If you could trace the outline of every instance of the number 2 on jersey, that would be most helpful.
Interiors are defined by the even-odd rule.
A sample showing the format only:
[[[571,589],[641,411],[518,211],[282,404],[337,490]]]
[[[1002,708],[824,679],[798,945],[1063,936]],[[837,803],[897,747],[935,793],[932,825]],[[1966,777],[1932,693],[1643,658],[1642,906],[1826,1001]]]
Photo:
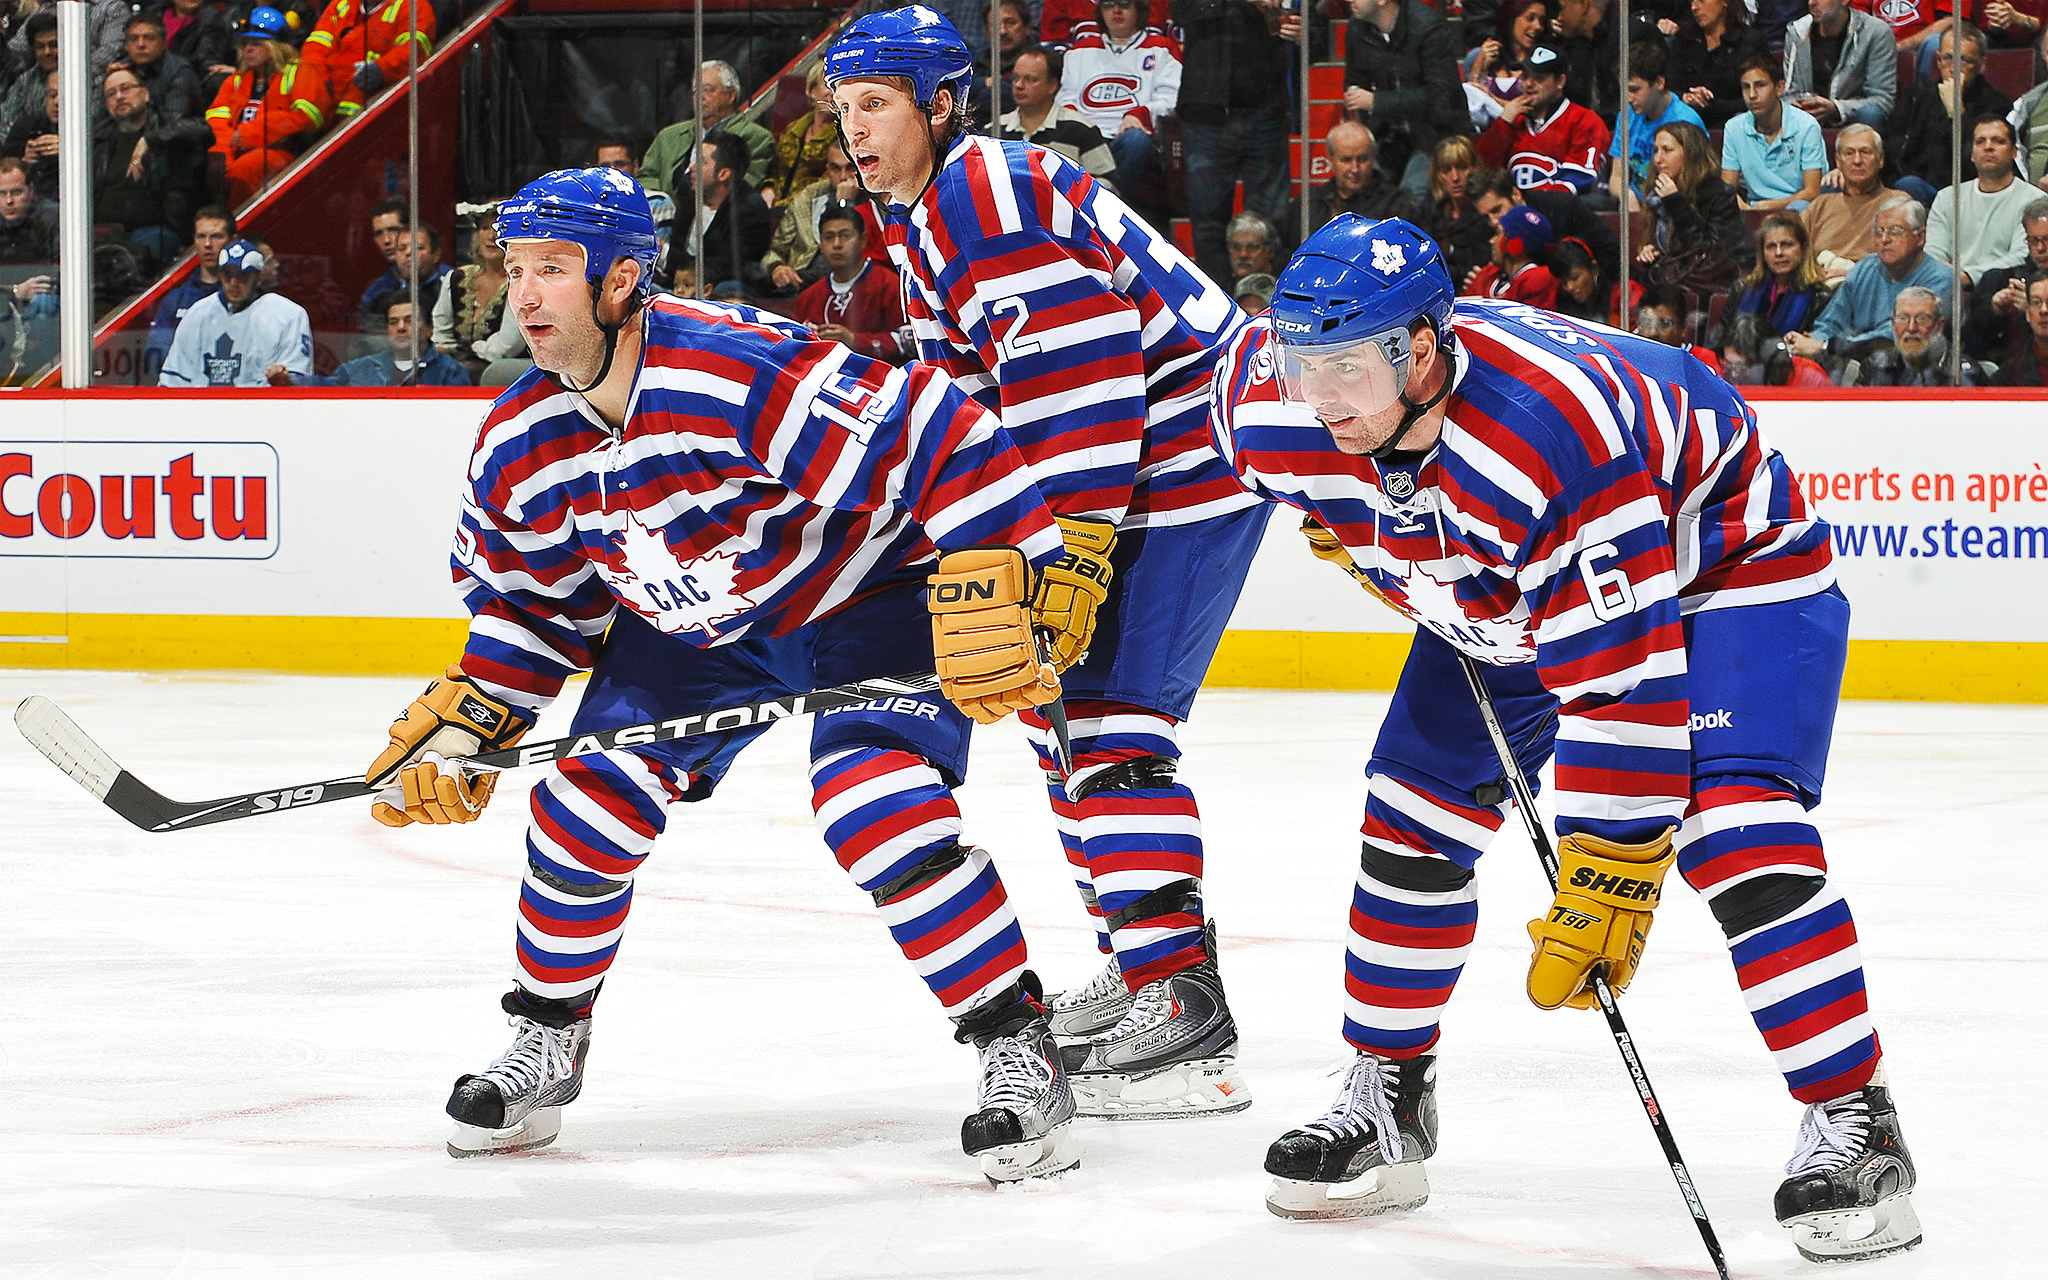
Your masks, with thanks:
[[[1030,311],[1021,297],[1012,295],[997,300],[988,307],[991,332],[996,333],[996,317],[1014,314],[1015,318],[1006,329],[995,337],[1000,359],[1010,360],[1038,353],[1043,349],[1036,340],[1021,336],[1030,319]]]

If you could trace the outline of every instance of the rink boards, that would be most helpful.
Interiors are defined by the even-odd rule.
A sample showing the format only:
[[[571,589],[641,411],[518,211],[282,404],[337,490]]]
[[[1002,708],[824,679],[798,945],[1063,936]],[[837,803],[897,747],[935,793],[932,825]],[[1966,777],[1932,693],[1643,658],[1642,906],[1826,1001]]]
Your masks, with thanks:
[[[469,447],[487,401],[479,392],[29,393],[6,396],[0,422],[0,666],[161,669],[194,668],[405,674],[438,670],[460,649],[465,620],[449,581],[448,554]],[[2024,393],[1959,400],[1912,392],[1837,393],[1821,400],[1767,392],[1756,397],[1761,425],[1835,532],[1838,574],[1854,608],[1848,697],[2003,702],[2048,702],[2048,398]],[[1275,518],[1208,682],[1219,686],[1354,689],[1390,688],[1407,648],[1408,627],[1307,551],[1289,514]]]

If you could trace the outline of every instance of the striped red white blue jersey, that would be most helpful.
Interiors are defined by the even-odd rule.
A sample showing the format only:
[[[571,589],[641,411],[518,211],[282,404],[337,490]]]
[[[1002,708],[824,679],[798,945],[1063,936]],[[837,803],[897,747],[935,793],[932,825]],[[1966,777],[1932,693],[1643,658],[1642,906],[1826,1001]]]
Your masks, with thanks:
[[[1536,662],[1543,685],[1561,701],[1556,777],[1560,829],[1638,841],[1680,821],[1691,793],[1684,617],[1697,611],[1795,599],[1826,590],[1835,582],[1827,526],[1810,512],[1782,457],[1761,437],[1753,412],[1734,389],[1684,351],[1516,303],[1459,299],[1453,316],[1455,381],[1439,442],[1406,465],[1344,454],[1304,406],[1282,401],[1273,372],[1270,325],[1261,319],[1234,343],[1219,371],[1214,417],[1219,447],[1251,490],[1304,509],[1330,528],[1394,606],[1474,658],[1501,665]]]
[[[964,136],[954,142],[936,179],[914,207],[891,204],[884,222],[890,253],[904,279],[905,309],[922,358],[941,367],[987,407],[997,410],[1051,507],[1061,514],[1096,516],[1127,528],[1189,524],[1242,509],[1253,503],[1215,453],[1207,421],[1208,387],[1221,347],[1248,322],[1230,298],[1109,190],[1062,156],[1030,144]]]
[[[703,648],[751,635],[786,635],[953,547],[1012,544],[1041,567],[1057,559],[1063,546],[1055,523],[998,422],[934,368],[893,368],[756,311],[662,296],[644,308],[644,350],[622,431],[613,432],[584,400],[532,370],[498,398],[477,435],[453,556],[454,578],[473,617],[462,667],[484,687],[532,710],[556,696],[568,675],[592,665],[594,645],[622,605],[684,641]]]

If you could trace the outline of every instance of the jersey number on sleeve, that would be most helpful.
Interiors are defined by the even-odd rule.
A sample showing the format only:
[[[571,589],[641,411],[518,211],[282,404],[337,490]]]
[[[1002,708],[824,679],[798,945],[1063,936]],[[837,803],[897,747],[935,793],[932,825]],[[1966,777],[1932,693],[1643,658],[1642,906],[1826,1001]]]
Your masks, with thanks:
[[[1030,319],[1029,309],[1021,297],[1012,295],[997,300],[988,307],[992,332],[996,328],[994,317],[1014,314],[1016,318],[996,339],[1000,359],[1007,361],[1038,353],[1043,349],[1037,340],[1023,337],[1023,331]]]
[[[1612,542],[1605,542],[1586,548],[1578,558],[1578,565],[1587,590],[1589,606],[1596,617],[1605,623],[1633,612],[1636,607],[1630,583],[1625,570],[1617,566],[1603,570],[1596,568],[1596,561],[1618,559],[1620,551]]]

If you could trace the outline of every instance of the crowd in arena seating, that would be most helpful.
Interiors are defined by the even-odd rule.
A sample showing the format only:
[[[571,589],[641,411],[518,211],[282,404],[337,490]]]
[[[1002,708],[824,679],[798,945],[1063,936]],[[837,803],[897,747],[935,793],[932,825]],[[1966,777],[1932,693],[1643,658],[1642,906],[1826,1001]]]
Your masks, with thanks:
[[[928,0],[951,17],[979,58],[974,105],[1000,136],[1031,141],[1073,160],[1165,232],[1177,218],[1194,261],[1257,313],[1302,235],[1343,212],[1410,219],[1439,242],[1465,294],[1521,301],[1686,346],[1737,383],[1948,386],[1959,344],[1963,384],[2040,385],[2048,339],[2048,0],[1931,0],[1637,0],[1626,32],[1612,0],[1469,0],[1452,16],[1425,0],[1316,0],[1306,25],[1283,0],[997,0],[993,41],[989,0]],[[150,346],[161,361],[183,317],[221,290],[236,232],[231,209],[323,129],[404,72],[402,6],[366,15],[355,0],[273,9],[176,0],[145,13],[103,0],[94,5],[96,208],[119,210],[119,246],[143,275],[191,243],[202,248],[200,270],[159,310]],[[901,362],[913,353],[879,220],[842,145],[819,65],[774,132],[743,109],[750,90],[730,64],[702,64],[690,117],[643,138],[603,137],[582,161],[634,175],[649,195],[660,231],[662,287],[769,306],[870,354]],[[459,237],[466,263],[450,265],[433,224],[410,230],[404,202],[374,209],[370,228],[389,268],[360,298],[360,354],[325,377],[291,367],[243,372],[258,383],[504,382],[525,366],[485,205],[469,209]],[[54,45],[48,0],[0,0],[19,9],[0,89],[0,264],[54,261]],[[1290,176],[1299,39],[1343,69],[1341,91],[1316,110],[1327,176],[1303,193]],[[54,341],[54,279],[20,271],[0,279],[19,334]],[[1954,115],[1966,122],[1962,184],[1951,185]],[[1967,300],[1951,315],[1958,274]]]

